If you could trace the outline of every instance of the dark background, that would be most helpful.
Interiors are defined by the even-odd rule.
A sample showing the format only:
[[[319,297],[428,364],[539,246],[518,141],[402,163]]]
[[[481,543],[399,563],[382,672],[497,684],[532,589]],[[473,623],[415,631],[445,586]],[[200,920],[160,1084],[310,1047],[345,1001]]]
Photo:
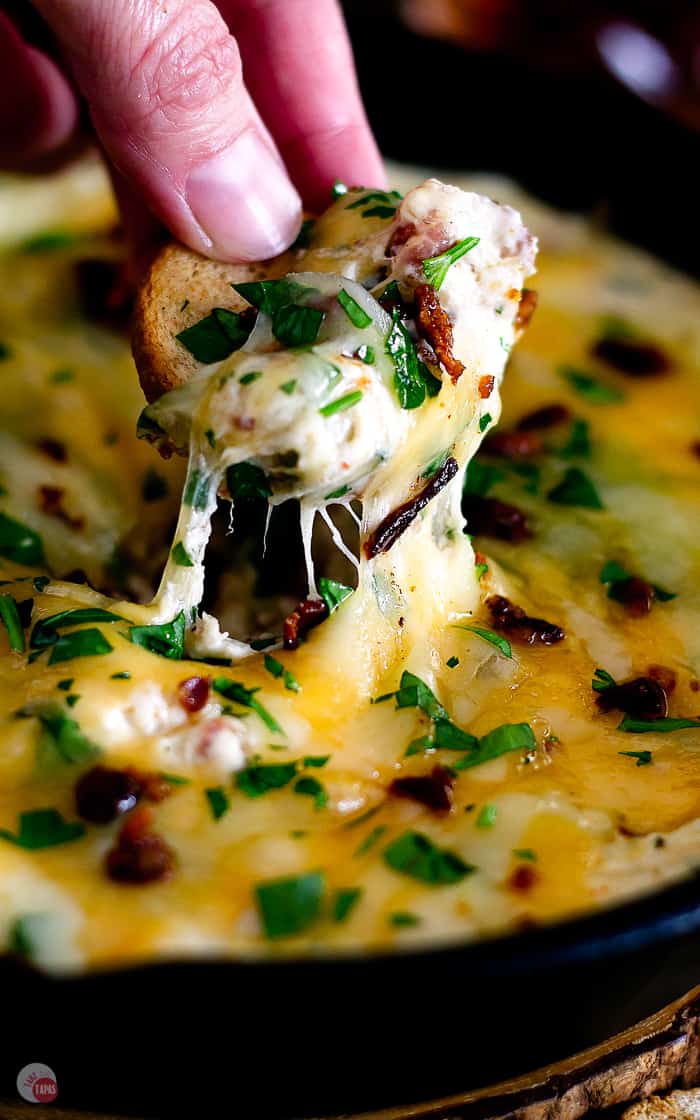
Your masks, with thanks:
[[[698,140],[700,124],[700,18],[698,5],[678,2],[604,5],[502,0],[346,0],[345,9],[368,113],[383,152],[391,158],[446,170],[489,171],[509,174],[538,196],[559,206],[602,214],[616,232],[651,249],[689,271],[697,273],[700,244],[696,212],[700,185]],[[683,80],[674,90],[662,92],[653,105],[628,88],[607,67],[599,49],[601,30],[622,22],[633,30],[646,30],[677,63]]]

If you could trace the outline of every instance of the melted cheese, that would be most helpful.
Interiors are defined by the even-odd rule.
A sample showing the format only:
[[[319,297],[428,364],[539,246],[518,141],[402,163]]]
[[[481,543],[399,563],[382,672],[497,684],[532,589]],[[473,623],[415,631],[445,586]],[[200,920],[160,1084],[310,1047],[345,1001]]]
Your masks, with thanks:
[[[69,265],[81,246],[35,256],[15,253],[1,261],[0,339],[9,350],[3,365],[0,510],[39,533],[54,577],[82,567],[93,585],[108,589],[116,544],[130,557],[129,595],[119,599],[59,578],[34,591],[34,570],[3,560],[4,592],[34,600],[32,624],[63,609],[96,605],[125,619],[96,625],[113,648],[106,654],[56,663],[12,651],[0,632],[0,828],[15,833],[19,813],[52,806],[73,822],[75,780],[91,763],[45,762],[39,720],[15,715],[50,703],[75,720],[107,765],[171,772],[188,781],[154,808],[155,827],[176,852],[177,868],[168,883],[126,887],[109,881],[102,866],[121,823],[87,827],[82,839],[42,850],[26,851],[0,839],[0,928],[10,940],[16,919],[26,920],[34,957],[44,968],[63,969],[172,955],[302,952],[467,939],[596,908],[679,877],[696,863],[700,824],[700,742],[698,729],[637,735],[618,730],[619,713],[600,714],[589,683],[597,665],[622,680],[660,662],[677,672],[672,713],[698,717],[700,514],[697,437],[700,298],[694,285],[633,250],[535,208],[533,226],[545,236],[537,273],[541,308],[507,366],[502,425],[509,426],[540,405],[561,401],[590,425],[591,456],[572,460],[562,453],[570,428],[553,431],[537,479],[487,455],[479,460],[502,471],[491,492],[527,511],[535,532],[519,545],[477,538],[490,566],[478,582],[460,508],[460,478],[452,481],[385,555],[361,562],[357,590],[292,654],[273,652],[300,684],[296,693],[268,673],[242,627],[224,639],[215,618],[204,616],[190,640],[189,653],[241,658],[230,669],[162,658],[129,641],[130,625],[166,620],[201,599],[201,566],[217,486],[195,519],[187,508],[173,539],[185,537],[196,568],[175,572],[170,562],[155,604],[141,604],[169,553],[168,529],[183,484],[178,461],[163,464],[130,434],[140,405],[125,342],[76,316]],[[342,372],[330,394],[342,395],[365,377],[363,404],[324,420],[310,407],[331,398],[313,358],[242,349],[200,384],[192,452],[219,477],[236,457],[263,462],[296,443],[304,474],[298,490],[309,520],[341,482],[363,499],[363,536],[410,495],[431,459],[452,447],[462,472],[478,445],[483,414],[498,419],[498,396],[481,401],[477,380],[485,373],[501,376],[517,303],[500,299],[531,270],[521,225],[510,213],[467,194],[436,205],[436,185],[410,192],[400,209],[433,248],[406,243],[391,265],[407,288],[419,280],[418,261],[476,231],[483,241],[449,270],[439,296],[455,322],[455,352],[468,367],[461,380],[412,413],[397,408],[388,366],[363,367],[343,355],[357,340],[346,320],[332,321],[318,347]],[[386,796],[391,781],[456,760],[450,752],[405,755],[409,743],[430,729],[421,710],[369,702],[397,685],[405,668],[428,683],[456,724],[478,737],[503,723],[529,723],[537,745],[458,773],[453,811],[441,816],[410,800]],[[367,283],[383,263],[389,222],[351,212],[341,198],[319,223],[311,249],[290,260],[290,270]],[[299,936],[272,943],[265,939],[254,894],[259,883],[318,870],[326,875],[323,915]],[[550,648],[514,645],[510,660],[459,622],[490,624],[479,600],[498,592],[567,630],[565,642]],[[628,380],[590,357],[604,318],[620,318],[665,349],[673,366],[661,379]],[[395,870],[383,858],[388,844],[413,829],[477,869],[453,885],[428,885]],[[257,798],[246,798],[231,777],[254,758],[265,764],[329,755],[326,765],[298,771],[319,780],[329,800],[320,808],[289,785]],[[598,572],[612,558],[678,595],[637,620],[607,597]],[[283,733],[212,691],[205,709],[190,716],[177,701],[180,681],[201,674],[229,677],[252,689]],[[545,497],[572,463],[584,469],[601,494],[604,511],[556,505]],[[576,393],[561,367],[581,368],[625,395],[617,403],[599,404]],[[62,486],[69,514],[85,518],[81,531],[37,508],[39,485]],[[245,405],[262,422],[249,443],[230,441],[225,416]],[[244,620],[252,581],[244,573],[214,614]],[[334,891],[357,887],[363,894],[345,923],[331,920]],[[170,496],[145,502],[142,483],[154,470],[169,483]],[[225,787],[233,808],[215,821],[204,790]],[[217,415],[225,451],[215,461],[203,436]],[[48,437],[66,445],[66,463],[56,463],[37,448]],[[526,891],[513,885],[513,872],[524,863],[536,873]],[[618,752],[651,750],[653,762],[642,767]],[[242,387],[236,378],[263,362],[264,376]],[[296,401],[277,387],[293,377],[304,385]],[[330,451],[336,444],[353,452],[341,468]],[[410,927],[391,923],[397,912],[417,919]],[[509,263],[501,263],[499,247],[512,237]],[[361,253],[346,247],[366,231]],[[437,209],[441,235],[428,237]],[[97,240],[90,255],[114,251]],[[511,261],[525,252],[515,280]],[[368,469],[379,449],[390,455]]]

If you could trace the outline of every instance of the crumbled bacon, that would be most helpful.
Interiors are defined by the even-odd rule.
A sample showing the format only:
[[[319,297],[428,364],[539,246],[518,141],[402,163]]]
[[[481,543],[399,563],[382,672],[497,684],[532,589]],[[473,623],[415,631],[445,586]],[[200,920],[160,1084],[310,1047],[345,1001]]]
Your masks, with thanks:
[[[593,345],[591,352],[594,356],[627,376],[636,377],[658,376],[670,370],[671,362],[667,355],[656,345],[625,338],[602,338]]]
[[[515,543],[523,541],[532,537],[526,514],[517,507],[494,498],[465,493],[462,498],[462,511],[467,521],[467,527],[470,534],[483,535]]]
[[[209,696],[210,686],[209,679],[201,676],[193,676],[180,682],[178,686],[178,699],[181,706],[187,713],[194,713],[200,711],[206,704]]]
[[[389,787],[389,793],[396,796],[413,800],[418,802],[437,812],[447,812],[452,806],[452,788],[454,784],[454,776],[450,770],[443,766],[436,764],[430,774],[419,776],[411,776],[395,779]]]
[[[436,291],[433,285],[425,283],[417,286],[415,293],[417,306],[416,325],[417,331],[431,346],[440,362],[450,377],[453,383],[457,382],[464,370],[463,364],[452,353],[453,339],[453,330],[449,317],[441,305]]]
[[[300,603],[290,615],[285,618],[283,625],[283,647],[288,650],[294,650],[298,648],[301,639],[308,631],[321,623],[328,615],[328,609],[325,603],[319,599],[306,599]]]
[[[510,459],[520,459],[535,456],[541,453],[544,447],[542,438],[536,431],[506,430],[496,431],[484,441],[484,451]]]
[[[80,777],[75,787],[75,797],[77,813],[84,820],[97,824],[107,824],[134,808],[141,794],[140,784],[130,772],[98,765],[92,768]]]
[[[606,712],[617,709],[632,717],[645,720],[653,720],[666,717],[668,713],[668,700],[666,691],[660,682],[650,677],[640,677],[608,687],[596,695],[596,704],[600,710]]]
[[[548,429],[568,421],[571,415],[569,408],[562,404],[554,403],[535,410],[522,417],[516,425],[517,429],[524,432],[542,429]]]
[[[488,399],[492,393],[495,385],[495,377],[492,375],[485,375],[480,377],[478,385],[478,392],[481,399]]]
[[[37,441],[37,447],[40,450],[55,462],[65,463],[67,460],[67,450],[65,446],[62,442],[49,437],[45,437]]]
[[[522,333],[528,326],[537,307],[538,301],[538,293],[531,289],[523,288],[520,299],[517,313],[514,322],[514,326],[517,332]]]
[[[667,695],[671,695],[675,688],[677,683],[677,679],[675,671],[669,667],[657,664],[650,664],[647,670],[647,676],[653,680],[657,681],[663,688]]]
[[[551,645],[556,644],[565,638],[565,631],[558,626],[540,618],[528,616],[524,610],[503,596],[491,596],[486,601],[494,627],[514,639],[531,645],[536,644]]]
[[[139,784],[141,797],[153,803],[159,803],[173,794],[173,785],[159,773],[150,771],[141,771],[131,766],[126,772]]]
[[[63,488],[45,485],[41,485],[38,489],[39,504],[42,512],[63,522],[75,531],[80,531],[84,528],[85,520],[82,516],[74,517],[67,513],[63,506],[63,500],[65,493]]]
[[[426,485],[417,495],[388,514],[373,531],[364,544],[364,550],[368,560],[388,551],[418,515],[428,504],[448,483],[458,471],[458,464],[454,458],[448,457],[443,464]]]
[[[656,595],[653,585],[639,576],[632,576],[627,579],[615,582],[615,599],[623,604],[628,613],[634,617],[643,617],[651,611]]]
[[[171,877],[174,870],[175,860],[174,852],[160,835],[151,831],[152,815],[150,810],[145,808],[135,810],[127,819],[119,832],[115,846],[108,852],[105,861],[105,867],[108,877],[116,882],[133,885],[137,885],[166,880]]]
[[[509,880],[509,885],[512,889],[520,891],[527,891],[533,888],[539,877],[536,869],[529,864],[519,864],[512,873]]]
[[[254,429],[256,424],[255,417],[249,416],[236,416],[234,419],[234,425],[238,430],[245,431],[250,431]]]
[[[417,228],[414,222],[406,222],[396,227],[389,240],[387,245],[386,252],[387,257],[391,257],[395,256],[398,250],[405,245],[408,240],[416,233]]]

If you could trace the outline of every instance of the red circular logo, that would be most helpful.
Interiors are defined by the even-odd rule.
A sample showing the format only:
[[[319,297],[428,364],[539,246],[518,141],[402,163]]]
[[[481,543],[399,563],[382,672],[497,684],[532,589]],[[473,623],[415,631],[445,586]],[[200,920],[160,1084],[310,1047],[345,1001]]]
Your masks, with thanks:
[[[32,1084],[32,1091],[35,1098],[38,1102],[42,1102],[53,1101],[57,1096],[57,1085],[55,1080],[49,1077],[40,1077]]]
[[[58,1095],[57,1081],[54,1071],[44,1063],[30,1063],[20,1070],[16,1081],[18,1092],[22,1098],[30,1103],[49,1103],[54,1101]]]

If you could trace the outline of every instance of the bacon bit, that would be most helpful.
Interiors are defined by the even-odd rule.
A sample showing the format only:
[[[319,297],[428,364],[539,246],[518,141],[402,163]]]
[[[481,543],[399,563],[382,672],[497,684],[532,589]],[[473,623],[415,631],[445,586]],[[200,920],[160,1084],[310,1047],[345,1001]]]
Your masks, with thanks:
[[[700,680],[694,678],[689,681],[689,687],[691,691],[696,692],[700,691]]]
[[[562,404],[555,403],[535,410],[522,417],[516,426],[518,430],[523,432],[541,429],[547,429],[568,421],[571,416],[569,408]]]
[[[56,462],[65,463],[67,460],[67,449],[63,443],[48,436],[37,441],[36,447],[50,458]]]
[[[76,531],[81,531],[85,525],[85,520],[82,516],[72,517],[63,507],[63,500],[65,493],[64,488],[43,485],[38,488],[38,497],[41,510],[48,515],[60,520]]]
[[[283,645],[286,650],[294,650],[298,648],[301,638],[311,629],[318,625],[328,617],[328,608],[322,600],[314,599],[306,599],[300,603],[290,615],[285,618],[283,625]]]
[[[642,617],[650,613],[656,594],[653,585],[638,576],[632,576],[628,579],[619,581],[615,586],[615,592],[617,600],[622,603],[629,614],[634,617]]]
[[[494,627],[514,638],[531,645],[536,644],[551,645],[556,644],[565,638],[565,632],[559,627],[545,620],[527,615],[524,610],[503,596],[491,596],[486,601]]]
[[[395,779],[390,785],[388,790],[389,794],[419,802],[436,812],[448,812],[452,806],[452,788],[454,784],[454,777],[450,770],[440,765],[436,765],[430,774]]]
[[[480,378],[478,385],[478,392],[481,399],[488,399],[493,391],[495,384],[495,377],[492,375],[485,375]]]
[[[395,256],[397,252],[416,232],[417,227],[414,223],[408,222],[396,227],[389,240],[387,245],[386,252],[387,257],[391,257]]]
[[[129,279],[126,262],[100,259],[85,259],[76,262],[74,271],[78,292],[78,300],[82,311],[87,318],[118,329],[126,326],[130,317],[133,303],[133,291]]]
[[[668,698],[664,688],[660,682],[649,677],[640,677],[612,686],[596,695],[596,704],[601,711],[606,712],[617,709],[633,717],[645,720],[653,720],[666,717],[668,713]]]
[[[523,288],[518,308],[514,322],[514,327],[517,332],[522,333],[527,328],[538,305],[538,294],[535,290]]]
[[[363,546],[368,560],[388,551],[413,521],[422,509],[445,487],[458,471],[458,465],[454,457],[448,457],[442,466],[419,493],[413,498],[404,503],[385,517],[370,535]]]
[[[537,882],[539,877],[536,869],[529,864],[520,864],[514,870],[509,878],[508,885],[513,889],[519,891],[527,891],[533,888]]]
[[[484,451],[512,460],[526,458],[540,454],[544,448],[542,437],[537,432],[518,430],[501,430],[487,437],[483,445]]]
[[[475,549],[474,555],[475,559],[475,566],[488,565],[488,561],[486,555]]]
[[[175,861],[174,852],[159,834],[150,831],[152,820],[152,812],[144,808],[135,810],[126,821],[119,832],[115,846],[108,852],[105,861],[105,869],[109,878],[122,884],[137,885],[169,879],[173,873]]]
[[[696,440],[691,446],[691,453],[696,457],[700,459],[700,440]]]
[[[194,676],[180,682],[178,686],[178,699],[181,706],[187,713],[194,713],[200,711],[206,704],[209,696],[210,684],[208,677]]]
[[[250,431],[254,429],[256,424],[255,417],[249,416],[236,416],[234,419],[234,425],[238,430],[245,431]]]
[[[141,787],[131,772],[112,769],[102,766],[95,766],[82,775],[75,786],[75,797],[77,813],[82,819],[95,824],[107,824],[134,808],[141,794]]]
[[[462,498],[462,512],[467,520],[469,532],[478,535],[483,535],[515,543],[531,538],[533,534],[529,526],[526,514],[517,507],[493,498],[465,493]]]
[[[463,364],[455,358],[452,351],[453,341],[453,332],[450,320],[440,303],[434,285],[420,283],[415,292],[417,306],[416,327],[419,334],[428,341],[440,362],[450,377],[453,384],[457,382],[464,370]]]
[[[521,298],[521,290],[514,287],[511,287],[506,293],[506,298],[512,301]]]
[[[671,366],[670,358],[655,344],[637,342],[629,339],[615,338],[602,338],[595,343],[591,349],[592,355],[624,374],[633,377],[641,377],[656,376],[667,372]]]
[[[647,676],[661,685],[667,695],[671,695],[676,688],[677,678],[675,671],[669,667],[657,664],[650,664],[647,670]]]
[[[171,783],[156,772],[139,771],[135,768],[131,767],[126,771],[140,787],[141,796],[152,803],[159,803],[171,796],[174,788]]]

